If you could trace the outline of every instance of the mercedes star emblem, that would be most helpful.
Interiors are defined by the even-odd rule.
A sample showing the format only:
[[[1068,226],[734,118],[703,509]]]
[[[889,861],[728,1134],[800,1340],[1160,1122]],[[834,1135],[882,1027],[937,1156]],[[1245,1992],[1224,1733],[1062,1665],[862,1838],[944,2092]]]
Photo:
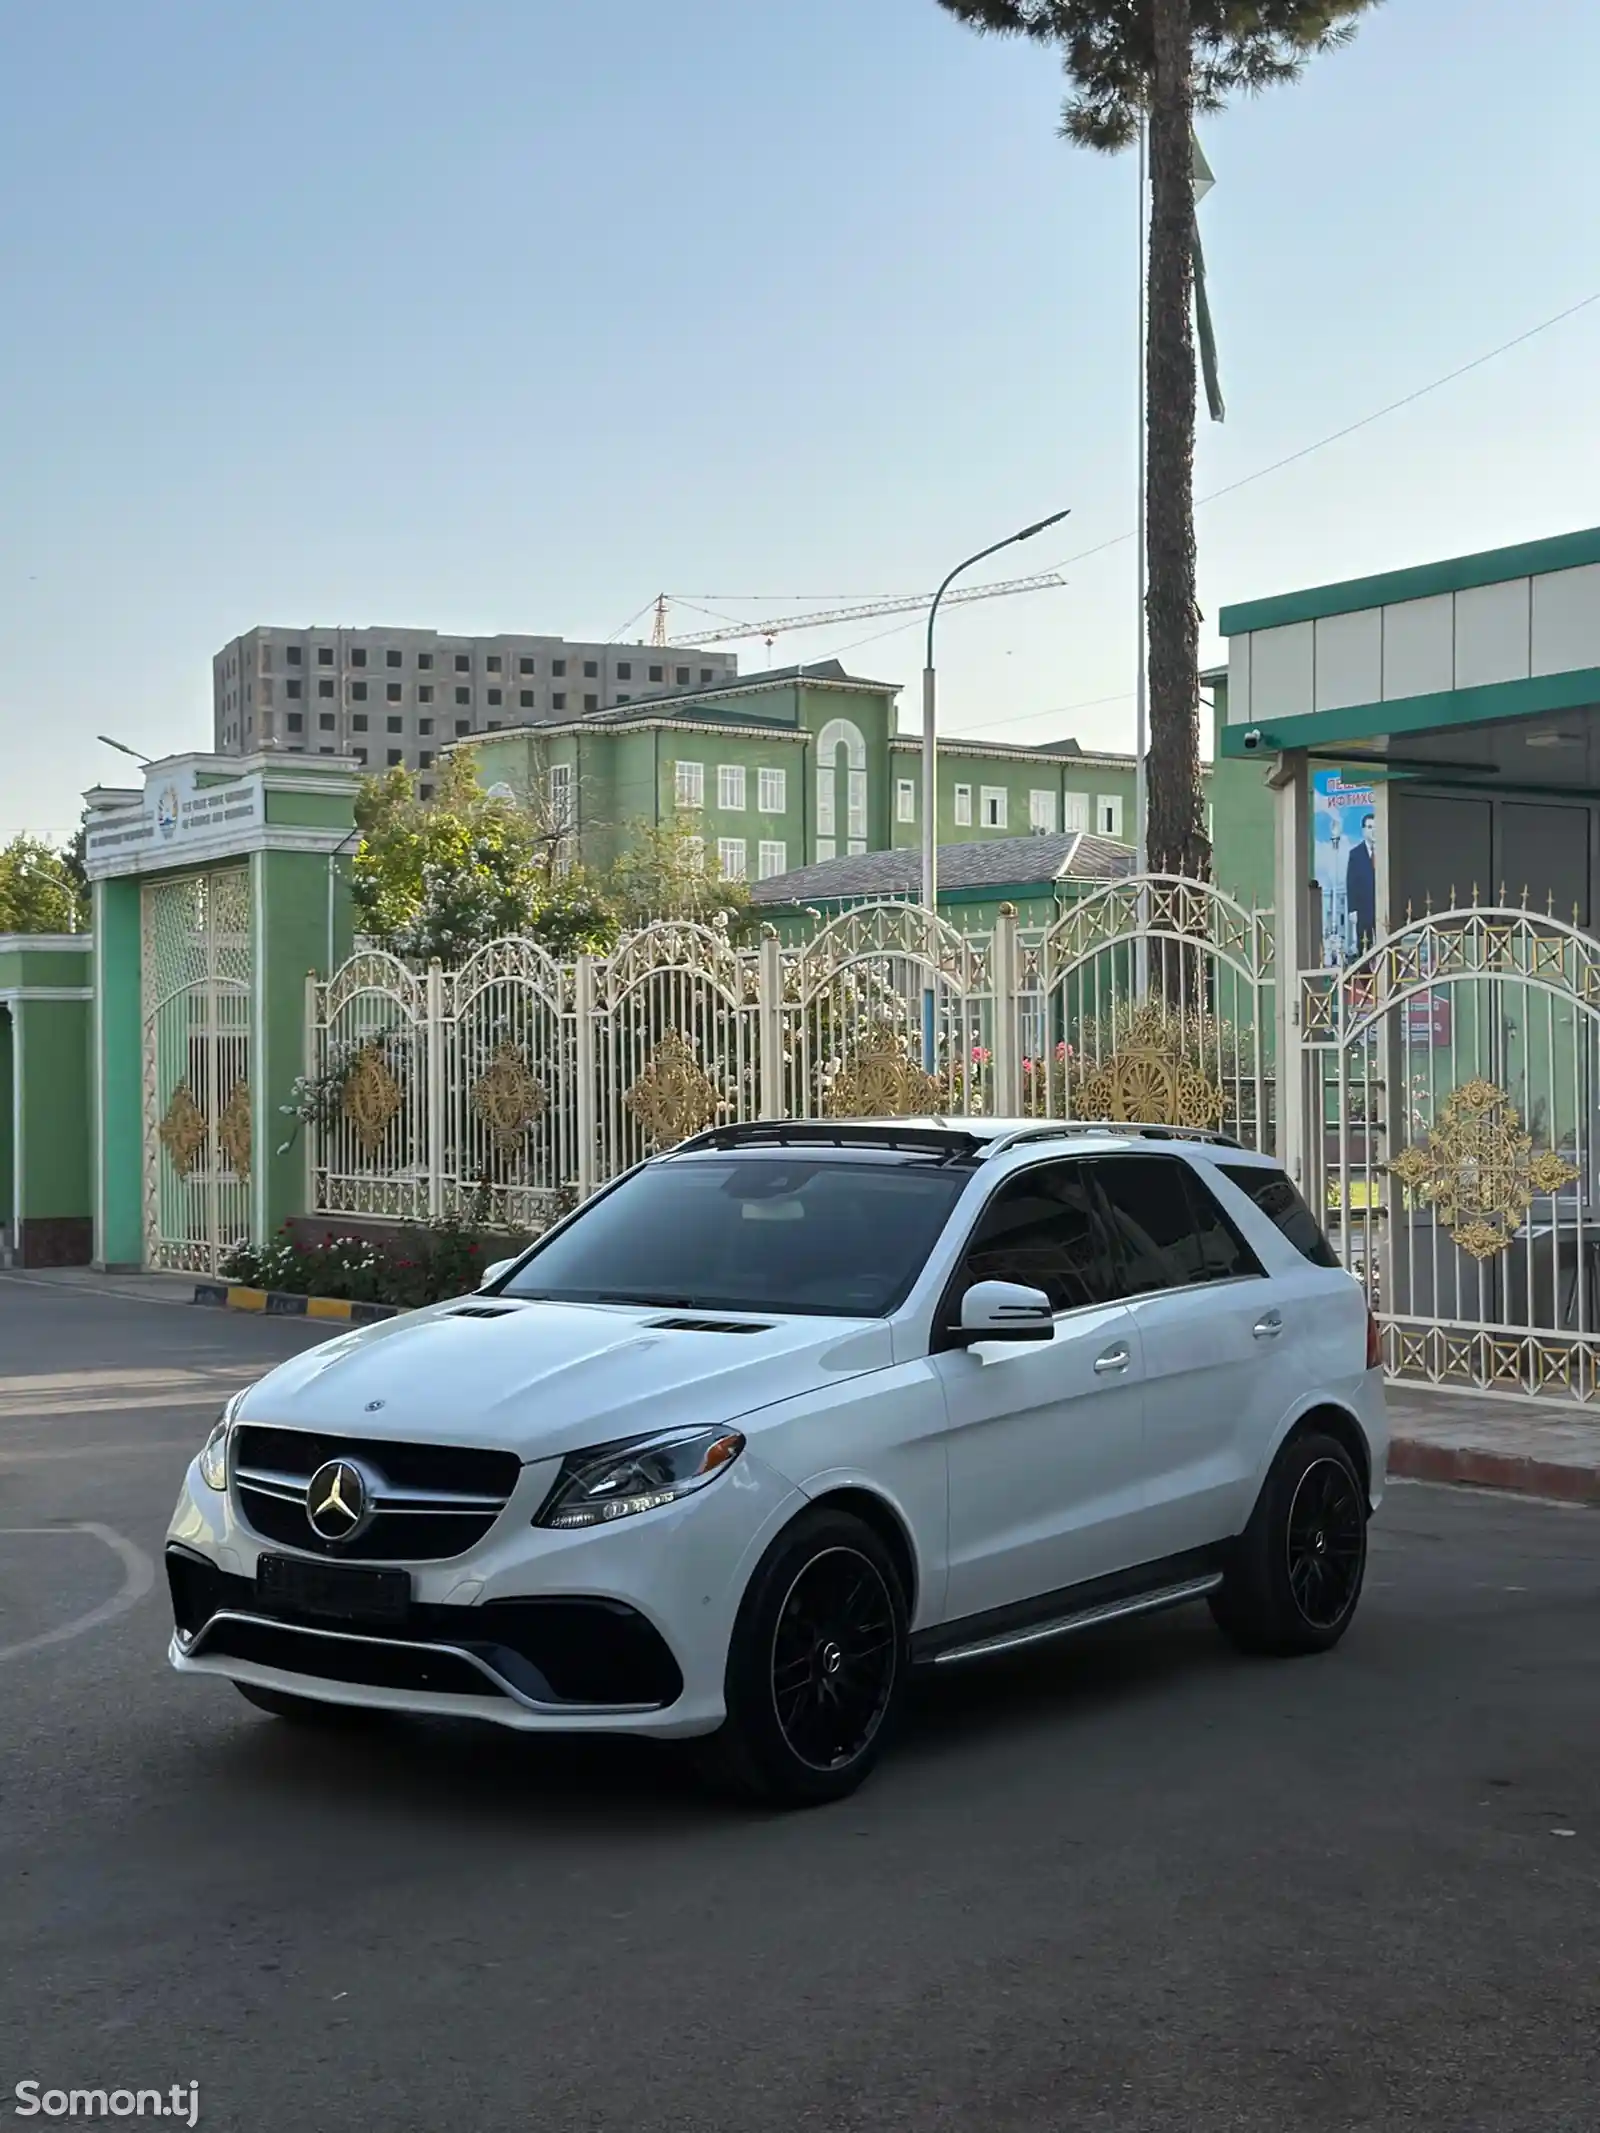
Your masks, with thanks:
[[[371,1486],[361,1470],[347,1459],[328,1461],[315,1472],[307,1488],[306,1516],[314,1533],[328,1542],[348,1542],[367,1524],[373,1510]]]

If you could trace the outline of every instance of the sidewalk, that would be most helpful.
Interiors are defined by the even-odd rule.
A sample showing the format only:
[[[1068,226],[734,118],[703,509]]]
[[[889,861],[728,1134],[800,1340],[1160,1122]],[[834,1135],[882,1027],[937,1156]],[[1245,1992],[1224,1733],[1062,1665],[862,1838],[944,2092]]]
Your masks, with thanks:
[[[1393,1430],[1389,1467],[1390,1476],[1481,1487],[1600,1507],[1600,1410],[1457,1393],[1392,1382],[1387,1395]]]
[[[88,1294],[126,1296],[151,1303],[192,1305],[197,1277],[191,1274],[133,1271],[106,1273],[87,1268],[10,1268],[0,1269],[0,1281],[73,1290]]]

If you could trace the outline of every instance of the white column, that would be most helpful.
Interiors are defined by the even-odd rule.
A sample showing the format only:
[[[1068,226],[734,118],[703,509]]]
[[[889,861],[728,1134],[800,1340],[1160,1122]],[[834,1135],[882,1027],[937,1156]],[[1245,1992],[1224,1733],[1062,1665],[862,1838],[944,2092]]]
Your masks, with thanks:
[[[1309,769],[1304,752],[1285,753],[1269,777],[1275,804],[1275,998],[1277,1156],[1297,1185],[1306,1180],[1306,1078],[1300,1044],[1299,973],[1312,967],[1310,913],[1311,830]]]
[[[446,1034],[444,1008],[444,974],[440,960],[434,958],[426,974],[425,1015],[427,1182],[429,1220],[436,1221],[444,1214],[444,1169],[447,1113]]]
[[[997,1117],[1018,1117],[1022,1110],[1018,967],[1018,918],[1015,906],[1008,902],[1001,905],[991,943],[993,1004],[992,1065],[993,1110]]]
[[[782,962],[781,942],[775,928],[766,927],[759,944],[757,976],[757,1012],[758,1080],[760,1115],[762,1119],[780,1120],[785,1114],[783,1042]]]
[[[594,958],[582,953],[576,959],[574,977],[575,1046],[575,1108],[576,1138],[575,1163],[577,1196],[580,1203],[594,1192],[597,1182],[598,1097],[595,1016],[596,983]]]

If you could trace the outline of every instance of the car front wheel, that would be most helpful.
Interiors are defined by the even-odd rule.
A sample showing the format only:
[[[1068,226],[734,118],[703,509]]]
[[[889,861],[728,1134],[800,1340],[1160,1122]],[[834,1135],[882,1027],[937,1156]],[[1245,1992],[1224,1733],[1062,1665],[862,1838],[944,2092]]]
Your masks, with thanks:
[[[726,1718],[704,1757],[713,1773],[774,1804],[798,1807],[844,1798],[864,1780],[886,1745],[901,1699],[907,1663],[907,1610],[901,1580],[889,1551],[869,1526],[852,1515],[821,1508],[803,1515],[774,1542],[751,1580],[731,1639],[726,1678]]]
[[[1329,1650],[1344,1634],[1357,1608],[1366,1566],[1368,1504],[1360,1474],[1346,1447],[1335,1438],[1313,1428],[1285,1443],[1269,1473],[1249,1523],[1235,1547],[1222,1585],[1211,1597],[1212,1612],[1220,1627],[1243,1650],[1282,1656]]]

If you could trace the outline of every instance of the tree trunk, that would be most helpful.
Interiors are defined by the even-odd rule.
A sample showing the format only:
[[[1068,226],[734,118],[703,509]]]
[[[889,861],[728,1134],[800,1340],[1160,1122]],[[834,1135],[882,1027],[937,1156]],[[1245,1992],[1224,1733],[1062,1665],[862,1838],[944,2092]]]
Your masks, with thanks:
[[[1197,373],[1193,334],[1192,45],[1190,0],[1152,0],[1154,69],[1150,101],[1151,208],[1148,277],[1146,544],[1148,575],[1146,606],[1149,661],[1148,851],[1152,870],[1208,877],[1211,855],[1201,806],[1198,721],[1198,635],[1192,493]]]

